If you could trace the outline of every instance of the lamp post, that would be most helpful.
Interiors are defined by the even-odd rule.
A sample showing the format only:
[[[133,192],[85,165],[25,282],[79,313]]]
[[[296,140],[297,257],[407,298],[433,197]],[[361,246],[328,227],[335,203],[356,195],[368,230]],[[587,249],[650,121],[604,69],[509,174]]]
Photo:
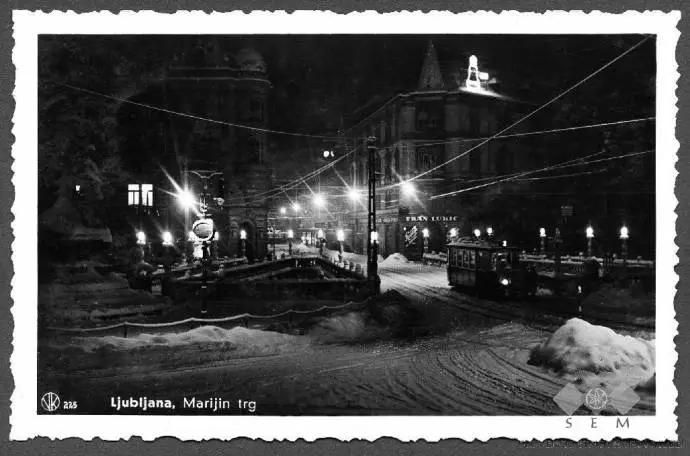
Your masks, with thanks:
[[[476,228],[473,232],[473,233],[477,239],[479,239],[481,235],[481,230],[477,229]]]
[[[246,257],[246,245],[247,233],[245,229],[241,229],[240,231],[241,249],[241,255],[242,257]]]
[[[627,265],[628,247],[629,231],[627,227],[623,226],[620,230],[621,250],[621,254],[623,262],[624,273],[627,277]]]
[[[292,241],[294,234],[293,230],[291,229],[290,228],[287,232],[288,240],[288,255],[291,256],[292,256]]]
[[[337,233],[337,239],[339,243],[339,262],[342,262],[343,258],[343,254],[344,248],[343,250],[344,234],[344,230],[338,228]]]
[[[494,236],[493,235],[493,230],[491,226],[490,226],[486,228],[487,235],[490,237]]]
[[[324,231],[320,228],[317,232],[317,236],[319,244],[319,255],[322,256],[323,254],[324,245],[325,241],[324,236]]]
[[[422,231],[423,237],[423,242],[424,254],[427,254],[428,252],[429,231],[429,229],[428,228],[424,228]]]
[[[543,227],[539,229],[540,245],[540,253],[543,257],[545,255],[545,251],[546,231]]]
[[[136,233],[137,243],[139,246],[142,259],[142,262],[145,262],[145,252],[146,238],[146,234],[142,231],[141,230]]]
[[[376,228],[376,172],[375,168],[376,162],[376,138],[372,136],[367,139],[368,163],[368,222],[367,231],[369,239],[367,244],[367,278],[372,284],[374,292],[378,294],[380,290],[380,279],[378,275],[377,265],[378,251],[378,234]]]
[[[594,237],[594,231],[591,225],[590,225],[586,227],[587,248],[587,255],[588,257],[592,257],[592,240]]]
[[[458,235],[458,231],[457,228],[451,228],[449,234],[451,241],[455,241]]]

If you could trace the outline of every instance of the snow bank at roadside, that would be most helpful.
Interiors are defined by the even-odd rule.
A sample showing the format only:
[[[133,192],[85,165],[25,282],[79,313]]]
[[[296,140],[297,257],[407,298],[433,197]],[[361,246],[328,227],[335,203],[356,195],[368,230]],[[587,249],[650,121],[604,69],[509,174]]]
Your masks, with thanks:
[[[581,319],[574,318],[569,320],[562,326],[544,343],[535,347],[531,352],[530,363],[550,367],[563,373],[573,374],[585,372],[599,376],[608,382],[625,383],[631,386],[652,387],[655,380],[655,340],[648,341],[635,337],[618,334],[608,327],[593,325]]]
[[[385,266],[393,264],[405,263],[409,262],[407,258],[403,255],[399,253],[394,253],[390,255],[385,259],[385,260],[380,263]]]
[[[223,350],[232,350],[239,355],[254,356],[281,353],[305,344],[300,337],[273,332],[237,327],[226,329],[214,326],[205,326],[179,333],[155,334],[142,334],[126,338],[115,336],[89,337],[81,339],[77,346],[86,352],[101,351],[110,351],[115,352],[145,350],[160,350],[193,346],[200,348],[216,347]]]

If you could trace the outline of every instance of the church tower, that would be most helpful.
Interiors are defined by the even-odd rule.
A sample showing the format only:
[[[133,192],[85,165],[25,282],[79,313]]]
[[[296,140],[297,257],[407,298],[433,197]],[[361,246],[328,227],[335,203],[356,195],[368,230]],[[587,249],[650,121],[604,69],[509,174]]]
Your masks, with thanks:
[[[430,91],[443,90],[443,79],[435,48],[433,42],[429,41],[419,81],[418,90],[423,91]]]

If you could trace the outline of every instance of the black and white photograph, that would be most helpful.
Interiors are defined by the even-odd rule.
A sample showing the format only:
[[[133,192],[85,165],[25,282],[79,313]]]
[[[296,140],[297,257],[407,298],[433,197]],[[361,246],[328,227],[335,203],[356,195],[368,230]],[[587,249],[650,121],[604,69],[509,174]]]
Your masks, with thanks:
[[[329,33],[203,33],[132,33],[123,28],[123,33],[41,33],[36,36],[35,139],[35,175],[35,201],[28,203],[36,218],[35,397],[29,399],[37,416],[240,416],[558,417],[555,429],[590,428],[600,419],[600,432],[644,434],[642,419],[655,417],[661,406],[657,396],[659,305],[672,306],[672,286],[661,290],[660,270],[674,272],[661,249],[659,179],[673,180],[675,174],[660,174],[660,155],[673,157],[676,149],[660,146],[658,121],[675,113],[658,111],[659,37],[653,33],[534,33],[528,29],[506,33]]]

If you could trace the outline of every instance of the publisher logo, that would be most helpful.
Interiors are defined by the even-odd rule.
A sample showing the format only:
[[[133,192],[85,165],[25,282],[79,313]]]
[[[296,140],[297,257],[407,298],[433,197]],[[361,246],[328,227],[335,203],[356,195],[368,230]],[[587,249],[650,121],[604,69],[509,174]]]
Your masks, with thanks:
[[[608,403],[608,395],[603,389],[599,388],[593,388],[589,389],[585,395],[585,405],[593,411],[599,411],[605,408]]]
[[[43,409],[49,412],[54,412],[59,408],[60,404],[60,399],[57,394],[52,392],[48,392],[43,395],[41,399],[41,405]]]

